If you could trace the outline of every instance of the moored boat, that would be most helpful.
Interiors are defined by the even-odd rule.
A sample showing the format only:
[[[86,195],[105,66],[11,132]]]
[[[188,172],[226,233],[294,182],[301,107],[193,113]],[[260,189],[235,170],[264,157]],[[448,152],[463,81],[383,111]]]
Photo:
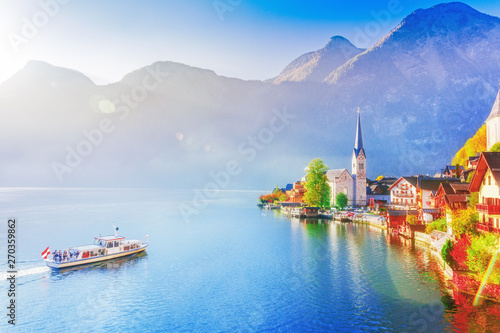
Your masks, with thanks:
[[[115,230],[115,235],[94,237],[94,244],[71,247],[63,251],[54,251],[49,260],[49,255],[43,255],[46,265],[51,268],[56,269],[64,268],[93,263],[114,259],[139,253],[145,251],[149,243],[138,240],[127,240],[125,237],[117,235]],[[51,252],[48,248],[44,253]]]

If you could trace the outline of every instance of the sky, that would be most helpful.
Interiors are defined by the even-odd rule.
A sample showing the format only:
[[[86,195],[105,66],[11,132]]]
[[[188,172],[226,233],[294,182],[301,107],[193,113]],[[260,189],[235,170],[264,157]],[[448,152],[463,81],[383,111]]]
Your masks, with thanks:
[[[6,80],[25,65],[28,60],[42,60],[57,66],[71,68],[82,72],[99,85],[118,81],[128,73],[157,61],[172,61],[215,71],[219,75],[250,80],[262,80],[274,77],[289,63],[302,54],[322,48],[332,36],[340,35],[345,37],[358,47],[366,48],[371,46],[395,27],[406,16],[418,8],[430,8],[441,1],[417,0],[367,0],[351,2],[336,0],[323,1],[313,0],[306,1],[280,0],[269,1],[233,0],[177,0],[173,1],[89,0],[0,0],[0,83]],[[464,2],[483,13],[500,17],[500,5],[498,0],[472,0]]]

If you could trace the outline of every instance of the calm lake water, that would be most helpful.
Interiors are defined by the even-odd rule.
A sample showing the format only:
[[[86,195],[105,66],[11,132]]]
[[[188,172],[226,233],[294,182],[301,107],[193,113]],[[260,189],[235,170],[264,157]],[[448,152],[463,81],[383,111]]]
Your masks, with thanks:
[[[14,328],[7,324],[7,307],[6,259],[2,259],[0,288],[2,307],[0,331],[30,332],[34,331],[57,332],[301,332],[314,331],[359,332],[363,331],[428,332],[456,331],[491,332],[500,330],[500,306],[486,303],[474,309],[463,296],[449,294],[442,276],[428,250],[369,226],[322,221],[309,223],[289,219],[274,212],[262,211],[256,207],[257,192],[221,192],[188,220],[181,215],[179,206],[192,203],[194,194],[190,191],[115,189],[2,189],[0,193],[1,228],[0,247],[2,258],[6,258],[6,221],[10,216],[18,219],[17,237],[18,241],[17,324]],[[119,233],[129,238],[143,239],[148,234],[150,243],[147,254],[69,271],[53,272],[46,268],[40,254],[49,244],[52,250],[91,243],[93,236],[111,234],[113,223],[120,228]]]

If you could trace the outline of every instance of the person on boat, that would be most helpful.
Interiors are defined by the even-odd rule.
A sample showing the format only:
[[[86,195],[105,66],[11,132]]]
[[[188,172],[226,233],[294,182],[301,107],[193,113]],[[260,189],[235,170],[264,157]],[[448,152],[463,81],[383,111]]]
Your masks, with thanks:
[[[67,251],[65,250],[63,254],[63,260],[64,262],[67,261],[68,257]]]
[[[58,255],[57,250],[54,250],[53,255],[53,261],[56,262],[57,262]]]

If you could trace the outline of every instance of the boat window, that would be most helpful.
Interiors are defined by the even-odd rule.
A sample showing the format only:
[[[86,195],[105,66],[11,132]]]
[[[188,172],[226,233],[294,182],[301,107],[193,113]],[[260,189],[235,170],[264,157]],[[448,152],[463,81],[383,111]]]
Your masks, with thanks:
[[[113,246],[113,242],[108,242],[107,244],[107,248],[112,248]]]
[[[118,241],[114,241],[114,247],[118,247],[119,246],[119,242]]]

